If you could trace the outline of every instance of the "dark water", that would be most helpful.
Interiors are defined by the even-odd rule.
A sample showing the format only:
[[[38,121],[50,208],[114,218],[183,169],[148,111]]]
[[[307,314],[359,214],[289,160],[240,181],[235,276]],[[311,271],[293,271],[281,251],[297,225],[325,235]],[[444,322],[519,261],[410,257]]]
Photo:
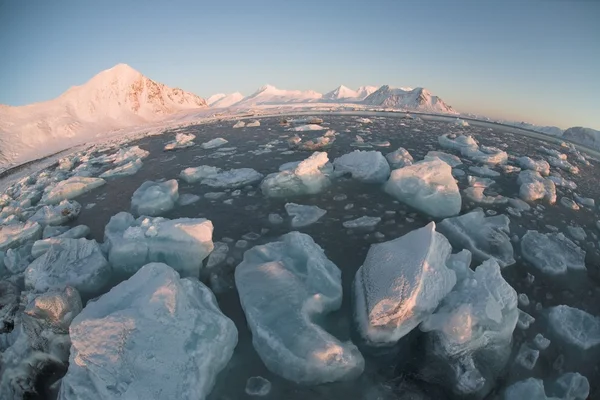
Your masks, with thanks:
[[[351,283],[371,244],[379,241],[373,232],[349,231],[342,227],[342,221],[366,215],[383,217],[376,230],[390,240],[428,223],[433,219],[387,196],[378,186],[363,184],[347,179],[339,179],[326,191],[317,195],[282,199],[264,198],[258,187],[244,188],[240,197],[226,196],[218,200],[202,199],[194,204],[177,208],[163,216],[168,218],[189,217],[207,217],[215,227],[213,241],[229,238],[236,240],[248,232],[263,233],[252,245],[270,241],[291,230],[288,221],[278,226],[269,225],[267,215],[275,212],[285,217],[284,203],[315,204],[328,212],[317,223],[300,230],[312,236],[342,272],[344,299],[342,308],[330,317],[326,328],[340,339],[347,340],[351,333]],[[105,225],[113,214],[129,210],[131,195],[145,180],[176,179],[182,169],[205,164],[225,168],[251,167],[264,174],[275,172],[282,163],[305,159],[311,153],[280,154],[287,150],[286,139],[294,134],[279,125],[279,118],[265,118],[257,128],[232,129],[232,121],[181,128],[177,131],[196,134],[196,146],[172,152],[163,152],[164,144],[173,139],[173,132],[132,142],[151,152],[140,171],[134,176],[110,179],[102,188],[77,198],[81,204],[96,203],[95,207],[83,210],[73,225],[86,224],[91,228],[91,236],[101,242]],[[439,399],[450,398],[442,389],[420,382],[411,366],[423,355],[417,340],[396,358],[383,360],[366,357],[365,373],[355,381],[305,387],[285,381],[267,370],[252,347],[251,338],[233,281],[234,266],[242,259],[243,251],[230,244],[230,265],[219,271],[220,283],[230,287],[215,293],[222,311],[235,322],[239,332],[239,342],[228,366],[220,375],[209,400],[251,398],[244,393],[246,379],[259,374],[273,382],[272,391],[265,399]],[[579,245],[586,250],[587,277],[577,282],[557,282],[546,278],[521,261],[519,243],[515,244],[517,264],[503,269],[504,278],[520,293],[527,293],[532,304],[523,309],[538,319],[528,330],[515,329],[513,349],[545,330],[535,305],[540,302],[543,308],[565,303],[600,316],[600,258],[595,223],[598,217],[595,209],[570,210],[558,204],[544,204],[537,217],[530,211],[519,218],[511,217],[511,235],[522,236],[528,228],[549,232],[547,225],[556,226],[568,236],[566,225],[583,226],[589,238]],[[514,156],[545,157],[539,150],[540,145],[561,150],[558,146],[525,136],[479,127],[459,127],[443,122],[405,120],[397,118],[372,118],[373,124],[358,124],[354,116],[322,115],[331,128],[341,133],[328,152],[330,160],[354,149],[350,145],[358,133],[367,141],[388,140],[392,145],[387,148],[374,148],[385,153],[404,147],[419,161],[430,150],[447,151],[438,146],[437,137],[444,133],[466,133],[474,136],[481,144],[504,148]],[[549,349],[541,352],[535,370],[525,372],[511,367],[497,385],[500,390],[505,384],[531,376],[555,378],[560,372],[552,367],[561,350],[553,342]],[[591,167],[580,166],[580,175],[562,174],[565,178],[576,181],[579,195],[600,199],[598,180],[600,169],[595,163]],[[576,367],[589,379],[592,389],[591,398],[600,398],[600,373],[597,360],[585,360]],[[507,197],[518,197],[517,173],[496,177],[495,191]],[[236,153],[222,158],[210,158],[218,149],[204,150],[198,144],[220,136],[230,142],[222,147],[236,147]],[[180,181],[179,193],[203,194],[215,190],[205,186]],[[274,140],[281,140],[267,153],[258,155],[249,153]],[[299,133],[305,139],[319,137],[325,131]],[[527,284],[526,278],[528,271],[537,277],[532,284]],[[458,179],[461,190],[468,186],[466,176]],[[506,205],[486,207],[503,214]],[[463,212],[478,207],[463,201]],[[558,199],[572,191],[558,188]],[[332,198],[341,193],[348,198],[339,202]],[[224,204],[223,200],[234,198],[232,205]],[[466,171],[471,163],[466,162],[460,168]],[[352,209],[343,209],[349,202],[354,205]]]

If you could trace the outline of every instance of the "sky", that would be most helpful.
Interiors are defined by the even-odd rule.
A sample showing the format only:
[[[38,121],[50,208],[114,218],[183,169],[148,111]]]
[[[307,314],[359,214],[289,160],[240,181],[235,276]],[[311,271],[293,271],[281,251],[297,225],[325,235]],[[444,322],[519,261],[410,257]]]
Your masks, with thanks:
[[[353,88],[363,85],[379,85],[425,87],[459,111],[559,127],[582,126],[600,129],[600,7],[600,1],[589,0],[423,1],[398,0],[342,1],[311,0],[297,1],[208,1],[166,0],[90,1],[0,0],[0,104],[21,105],[53,99],[72,86],[83,84],[98,72],[120,63],[126,63],[154,80],[207,97],[215,93],[240,91],[247,96],[266,83],[285,89],[315,90],[324,93],[341,84]]]

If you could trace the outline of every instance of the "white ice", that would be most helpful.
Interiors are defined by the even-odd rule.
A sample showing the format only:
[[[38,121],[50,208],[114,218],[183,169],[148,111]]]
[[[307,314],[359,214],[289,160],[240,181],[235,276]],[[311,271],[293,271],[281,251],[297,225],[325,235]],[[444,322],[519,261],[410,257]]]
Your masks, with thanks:
[[[236,122],[233,126],[233,128],[244,128],[246,126],[245,122],[241,121]]]
[[[327,129],[317,124],[309,124],[307,125],[303,125],[289,129],[292,131],[300,132],[309,131],[313,131]]]
[[[252,334],[253,345],[267,368],[272,372],[294,382],[306,384],[317,384],[357,378],[363,372],[364,360],[357,348],[350,342],[342,342],[327,332],[313,321],[322,320],[329,313],[338,309],[342,302],[341,270],[327,258],[322,250],[308,235],[292,232],[282,236],[280,241],[254,247],[244,253],[244,259],[235,270],[235,279],[243,309]]]
[[[455,250],[464,249],[468,249],[472,254],[475,260],[481,262],[491,258],[495,259],[502,268],[515,263],[513,247],[509,237],[510,231],[509,225],[510,221],[506,215],[499,215],[487,217],[482,209],[477,209],[469,213],[454,217],[445,219],[438,224],[437,230],[446,236]]]
[[[536,268],[547,275],[565,275],[569,270],[578,271],[586,271],[585,260],[586,252],[561,233],[549,233],[545,234],[534,230],[528,230],[521,240],[521,251],[524,259],[531,263]]]
[[[452,249],[446,238],[435,231],[435,222],[391,241],[372,245],[363,264],[357,272],[354,281],[354,315],[359,333],[368,344],[374,346],[392,346],[431,314],[456,283],[456,276],[453,270],[447,268],[446,263]]]
[[[480,167],[476,166],[470,166],[469,169],[472,173],[482,176],[487,177],[499,177],[501,174],[498,172],[491,169],[487,166]]]
[[[412,165],[414,160],[411,154],[404,148],[400,146],[396,151],[388,153],[385,157],[393,169],[400,168],[405,166]]]
[[[390,167],[385,157],[379,151],[366,151],[356,150],[335,159],[333,163],[336,175],[342,175],[348,173],[356,180],[367,183],[382,183],[386,181],[390,174]]]
[[[131,276],[144,265],[151,262],[165,262],[185,277],[189,276],[198,277],[203,261],[213,249],[212,235],[213,227],[211,221],[201,218],[182,218],[170,220],[160,217],[154,218],[142,217],[135,219],[130,213],[120,212],[111,218],[105,229],[104,236],[108,254],[108,258],[116,273]]]
[[[57,205],[50,205],[44,206],[34,213],[27,221],[36,222],[43,226],[50,225],[61,225],[77,217],[81,210],[81,205],[75,201],[64,200]]]
[[[238,168],[240,169],[222,170],[218,171],[217,173],[206,177],[201,180],[201,184],[211,186],[209,187],[224,189],[235,189],[259,182],[263,177],[263,175],[255,170],[250,168]]]
[[[492,205],[495,204],[506,204],[509,199],[501,195],[491,196],[484,194],[484,191],[487,189],[484,187],[467,187],[463,192],[468,200],[480,204]]]
[[[427,161],[422,161],[406,167],[393,170],[388,181],[384,186],[385,191],[397,199],[433,217],[446,217],[455,215],[460,212],[462,202],[459,190],[449,165],[438,159]]]
[[[36,222],[29,221],[27,222],[9,225],[0,226],[0,251],[5,251],[8,249],[19,247],[29,241],[35,241],[42,237],[42,227]]]
[[[552,204],[556,202],[556,187],[552,179],[542,177],[539,172],[530,170],[524,170],[519,173],[519,175],[516,182],[520,185],[519,196],[526,201],[534,201],[542,198]]]
[[[88,192],[105,184],[106,182],[104,179],[98,178],[75,176],[60,182],[54,186],[47,187],[44,193],[41,201],[46,204],[57,204],[64,200],[70,200],[80,195]]]
[[[431,160],[435,158],[438,158],[445,162],[453,168],[463,164],[462,160],[458,157],[454,155],[443,152],[437,151],[429,151],[423,160]]]
[[[307,226],[312,224],[318,221],[321,217],[325,215],[327,211],[320,208],[316,206],[302,205],[297,204],[293,203],[286,203],[285,207],[287,214],[292,217],[291,226],[294,228],[298,228]]]
[[[546,179],[552,180],[550,181],[554,182],[555,186],[563,187],[574,190],[577,189],[577,184],[574,182],[563,178],[559,176],[550,176]]]
[[[553,157],[548,157],[548,163],[552,166],[566,171],[572,174],[578,174],[580,169],[576,166],[575,166],[570,163],[565,159],[561,159]]]
[[[178,191],[178,182],[173,179],[163,182],[145,181],[133,194],[131,200],[131,211],[136,215],[158,216],[167,212],[174,208],[179,196]]]
[[[69,368],[62,381],[58,400],[127,398],[136,399],[173,399],[190,400],[205,399],[212,389],[217,375],[229,362],[237,342],[237,330],[233,322],[221,312],[211,291],[197,279],[181,279],[175,270],[164,264],[154,263],[145,266],[129,279],[116,286],[109,292],[94,302],[90,302],[74,320],[70,328],[71,346]]]
[[[505,400],[584,400],[588,399],[590,388],[587,378],[578,373],[570,372],[562,375],[546,389],[544,383],[541,379],[530,378],[514,383],[505,390],[503,398]]]
[[[517,163],[524,169],[535,171],[539,173],[543,176],[548,176],[550,172],[550,166],[547,161],[543,160],[534,160],[526,156],[524,156],[516,159]]]
[[[194,144],[193,140],[195,139],[195,135],[191,134],[177,133],[174,141],[170,142],[166,145],[164,149],[165,151],[185,148],[193,146]]]
[[[211,166],[203,165],[194,168],[192,167],[182,170],[179,177],[188,183],[194,183],[206,178],[216,175],[222,169]]]
[[[364,216],[356,219],[343,222],[343,227],[348,229],[365,228],[365,229],[374,227],[381,221],[381,217],[374,217]]]
[[[225,139],[221,138],[216,138],[201,144],[202,149],[210,149],[219,147],[229,142]]]
[[[117,167],[113,169],[106,171],[100,175],[100,178],[109,178],[127,176],[133,175],[137,173],[141,168],[143,166],[143,162],[139,159],[135,159]]]
[[[306,194],[315,194],[320,192],[331,184],[330,176],[333,174],[333,167],[328,161],[327,153],[323,152],[315,152],[309,157],[298,164],[296,168],[270,174],[266,176],[260,186],[263,194],[269,197],[283,197]]]
[[[547,313],[547,318],[551,334],[556,339],[570,346],[573,346],[578,349],[588,351],[593,349],[597,349],[600,345],[600,318],[590,314],[582,310],[565,305],[559,305],[549,309]]]

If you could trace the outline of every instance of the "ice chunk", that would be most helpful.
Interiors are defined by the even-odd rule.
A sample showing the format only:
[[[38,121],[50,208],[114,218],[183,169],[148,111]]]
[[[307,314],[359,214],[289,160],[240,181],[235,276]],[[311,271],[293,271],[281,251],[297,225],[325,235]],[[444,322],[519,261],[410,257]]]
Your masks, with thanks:
[[[303,125],[292,128],[289,130],[298,132],[311,131],[322,130],[326,128],[316,124],[309,124],[307,125]]]
[[[255,170],[250,168],[241,168],[237,169],[233,169],[224,171],[220,171],[215,174],[206,177],[202,179],[201,184],[216,188],[227,188],[234,189],[254,184],[262,179],[263,175]]]
[[[535,322],[535,318],[530,315],[527,313],[519,309],[519,316],[517,324],[520,329],[524,330],[529,329],[530,325]]]
[[[54,289],[42,294],[36,296],[27,306],[24,312],[28,315],[46,322],[56,331],[67,333],[72,320],[80,313],[83,307],[81,298],[79,292],[71,286],[67,286],[59,289]]]
[[[505,390],[503,399],[506,400],[558,400],[560,399],[550,399],[546,396],[543,381],[539,379],[529,378],[528,379],[514,383]]]
[[[480,151],[479,150],[479,147],[476,141],[470,136],[459,136],[452,139],[449,134],[444,134],[438,138],[438,143],[444,148],[458,150],[461,154],[465,155]]]
[[[42,237],[42,227],[36,222],[28,221],[28,222],[2,226],[0,226],[0,251],[5,251],[5,250],[18,247],[29,241],[34,241]]]
[[[576,372],[570,372],[562,375],[550,388],[550,393],[557,398],[567,400],[584,400],[588,399],[590,388],[587,378]]]
[[[213,227],[211,221],[201,218],[183,218],[171,220],[159,217],[155,218],[140,217],[136,221],[130,213],[121,212],[112,217],[105,228],[105,243],[107,244],[108,258],[115,271],[127,276],[131,276],[144,265],[150,262],[166,262],[183,276],[189,276],[198,277],[203,261],[213,249],[212,235]]]
[[[233,125],[233,128],[244,128],[246,126],[245,122],[241,121],[239,121]]]
[[[13,274],[19,274],[23,272],[29,265],[33,261],[34,257],[32,255],[32,243],[28,243],[17,248],[8,249],[4,258],[4,265],[9,272]],[[1,260],[0,265],[1,267]]]
[[[389,179],[383,188],[386,192],[401,201],[434,217],[446,217],[459,214],[462,202],[458,187],[452,175],[450,166],[440,159],[428,161],[422,161],[412,165],[392,171]]]
[[[468,176],[467,179],[470,186],[475,187],[485,188],[489,187],[494,184],[495,184],[495,181],[491,179],[474,176]]]
[[[332,183],[329,177],[333,171],[332,165],[328,163],[328,157],[326,152],[315,152],[311,156],[299,163],[296,168],[267,175],[260,186],[263,194],[269,197],[283,197],[306,194],[315,194],[320,192]]]
[[[545,338],[542,334],[539,333],[534,337],[533,341],[534,345],[540,350],[544,350],[548,348],[551,342],[549,339]]]
[[[276,213],[272,213],[268,215],[268,219],[270,223],[275,225],[283,223],[283,218],[278,214]]]
[[[207,268],[213,268],[223,263],[226,259],[229,251],[229,247],[227,243],[219,242],[214,242],[214,248],[210,254],[208,258],[207,264]]]
[[[372,120],[368,118],[360,117],[359,119],[358,117],[356,121],[359,123],[367,124],[372,123]]]
[[[322,249],[308,235],[292,232],[282,236],[280,241],[254,247],[244,253],[244,259],[235,270],[235,279],[243,309],[252,334],[253,345],[264,363],[271,372],[298,383],[315,384],[354,379],[363,372],[364,361],[359,351],[351,342],[343,343],[320,327],[315,321],[321,321],[329,313],[338,309],[342,301],[341,273],[337,266],[327,259]]]
[[[194,144],[193,140],[195,139],[195,135],[191,134],[177,133],[174,141],[170,142],[166,145],[164,149],[165,151],[185,148],[193,146]]]
[[[565,305],[559,305],[549,309],[547,315],[550,331],[555,338],[578,349],[585,350],[593,349],[600,346],[600,318],[594,316],[582,310]]]
[[[529,204],[522,200],[517,198],[510,198],[508,201],[510,205],[514,208],[519,211],[528,211],[532,208]]]
[[[348,173],[356,180],[367,183],[382,183],[388,179],[390,172],[390,167],[384,156],[379,151],[366,151],[356,150],[335,159],[333,163],[335,169],[335,173],[341,175]]]
[[[574,198],[577,203],[583,206],[592,208],[595,207],[595,200],[592,198],[588,198],[579,196],[578,194],[574,193]]]
[[[48,225],[43,229],[43,233],[42,238],[45,239],[57,236],[69,230],[69,227],[65,226],[52,226]]]
[[[58,398],[62,400],[77,399],[124,398],[147,399],[204,399],[212,389],[216,376],[227,364],[237,343],[237,331],[233,322],[222,314],[211,291],[198,280],[180,278],[174,270],[165,264],[153,263],[145,266],[127,281],[123,282],[94,302],[90,302],[74,320],[70,328],[71,346],[69,368],[62,382]]]
[[[561,177],[557,176],[550,176],[546,179],[548,179],[555,183],[555,186],[563,187],[574,190],[578,187],[577,186],[575,182],[567,180]]]
[[[527,169],[539,172],[543,176],[548,176],[550,172],[550,166],[547,161],[543,160],[534,160],[529,157],[525,156],[517,159],[517,163],[524,169]]]
[[[464,154],[466,156],[470,158],[474,161],[486,164],[492,165],[503,164],[507,162],[508,158],[508,154],[504,151],[500,149],[493,147],[481,146],[480,149],[476,152]]]
[[[579,210],[580,208],[579,206],[576,202],[571,199],[567,197],[561,197],[560,202],[564,207],[574,210]]]
[[[312,224],[319,220],[323,216],[328,212],[316,206],[301,205],[293,203],[288,203],[284,205],[286,210],[289,216],[293,217],[291,223],[292,227],[297,228],[304,227]]]
[[[100,178],[109,178],[127,176],[134,175],[140,170],[143,165],[141,159],[135,159],[113,169],[106,171],[100,175]]]
[[[536,268],[542,272],[551,275],[559,275],[566,274],[568,270],[585,271],[585,256],[586,252],[561,233],[550,233],[544,234],[530,229],[523,237],[521,241],[521,249],[524,259],[528,261]]]
[[[522,344],[515,358],[515,363],[523,367],[528,370],[532,370],[535,366],[539,357],[539,350],[534,349],[530,348],[527,344]]]
[[[578,167],[573,165],[564,159],[560,159],[553,157],[548,157],[548,162],[551,166],[559,168],[564,170],[573,174],[577,174],[579,173],[579,169]]]
[[[247,395],[254,396],[266,396],[271,390],[271,382],[264,378],[259,376],[255,377],[252,377],[247,380],[245,391]]]
[[[44,206],[37,211],[34,215],[29,218],[29,222],[36,222],[43,226],[50,225],[60,225],[66,223],[71,220],[76,218],[79,214],[81,210],[81,206],[78,202],[74,201],[63,200],[60,204],[52,206]]]
[[[499,265],[492,258],[477,267],[475,271],[467,270],[468,277],[460,282],[455,287],[442,301],[438,309],[419,326],[422,331],[429,332],[426,338],[426,356],[423,362],[423,373],[431,382],[442,383],[461,397],[472,395],[482,399],[491,389],[496,379],[510,358],[512,335],[518,319],[517,298],[516,291],[503,279]],[[446,365],[445,369],[439,367],[440,362]]]
[[[464,248],[463,250],[455,254],[451,254],[449,258],[446,263],[446,266],[454,271],[456,275],[457,281],[458,283],[468,277],[471,271],[470,267],[472,260],[472,255],[470,251]]]
[[[178,184],[176,180],[172,179],[164,182],[145,181],[133,194],[131,201],[131,209],[134,214],[138,215],[157,216],[165,213],[173,209],[179,197],[178,190]]]
[[[364,216],[356,219],[343,222],[343,227],[348,229],[363,228],[373,228],[381,221],[381,217],[374,217]]]
[[[220,168],[204,165],[198,167],[192,168],[187,168],[180,172],[180,178],[189,183],[194,183],[206,178],[211,177],[215,175],[221,171]]]
[[[469,166],[469,171],[478,175],[488,177],[498,177],[502,174],[491,169],[487,166],[480,167],[474,166]]]
[[[216,138],[201,144],[202,149],[210,149],[219,147],[229,142],[225,139],[221,138]]]
[[[542,177],[537,171],[526,170],[520,172],[517,181],[520,186],[519,194],[522,199],[528,201],[534,201],[542,198],[552,204],[556,202],[556,188],[554,183],[551,179]]]
[[[112,270],[95,240],[77,239],[60,239],[49,248],[47,252],[32,262],[25,271],[25,284],[27,288],[40,292],[56,288],[60,289],[67,285],[72,286],[78,290],[84,298],[94,297],[102,292],[111,277]]]
[[[472,201],[479,204],[505,204],[508,202],[508,198],[500,195],[492,196],[485,195],[484,192],[487,189],[483,187],[469,187],[463,191],[463,192],[468,200]]]
[[[524,307],[528,307],[530,303],[530,301],[526,293],[521,293],[518,295],[518,299],[519,305],[520,305]]]
[[[463,164],[462,160],[458,157],[454,155],[443,152],[437,151],[429,151],[423,160],[431,160],[435,158],[439,158],[440,159],[452,167],[456,167]]]
[[[180,206],[184,206],[192,204],[197,202],[200,200],[200,196],[193,194],[181,194],[179,197],[177,204]]]
[[[567,226],[567,230],[568,230],[570,236],[574,238],[575,240],[584,241],[587,237],[587,235],[584,229],[580,227],[571,226]]]
[[[313,140],[309,140],[305,142],[296,144],[299,150],[310,151],[320,150],[329,148],[335,142],[335,137],[329,136],[323,136]]]
[[[515,263],[513,246],[508,235],[510,231],[509,225],[510,221],[508,217],[504,215],[499,215],[486,217],[482,209],[477,209],[469,213],[459,216],[445,219],[438,224],[437,230],[448,238],[454,249],[468,249],[472,254],[474,259],[481,262],[491,258],[495,259],[502,268]]]
[[[363,264],[356,273],[354,284],[354,313],[358,331],[366,342],[373,346],[392,346],[431,314],[456,283],[456,274],[445,265],[452,249],[445,237],[435,231],[435,222],[430,224],[391,241],[372,245]]]
[[[75,176],[60,182],[54,186],[50,186],[49,190],[45,191],[41,201],[46,204],[57,204],[64,200],[69,200],[88,192],[105,184],[106,183],[105,179]]]
[[[245,124],[246,127],[259,127],[261,125],[259,120],[254,120]]]
[[[414,160],[411,154],[404,148],[400,147],[396,151],[386,154],[385,158],[386,158],[390,165],[392,169],[401,168],[407,166],[412,165]]]

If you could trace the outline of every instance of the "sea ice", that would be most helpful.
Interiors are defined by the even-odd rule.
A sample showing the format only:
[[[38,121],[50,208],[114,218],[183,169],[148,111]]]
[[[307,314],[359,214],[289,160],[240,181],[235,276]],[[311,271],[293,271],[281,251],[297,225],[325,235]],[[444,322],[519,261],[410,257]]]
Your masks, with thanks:
[[[200,196],[193,194],[185,193],[187,194],[181,194],[178,199],[177,204],[180,206],[184,206],[192,204],[197,202],[200,200]]]
[[[327,129],[317,124],[309,124],[307,125],[303,125],[295,127],[289,130],[297,132],[312,131]]]
[[[500,195],[492,196],[485,195],[484,192],[487,189],[484,187],[467,187],[463,192],[467,198],[469,200],[479,204],[485,204],[489,205],[494,204],[505,204],[508,202],[508,198]]]
[[[458,157],[454,155],[443,152],[437,151],[429,151],[423,160],[431,160],[435,158],[439,158],[440,159],[452,167],[456,167],[463,164],[462,160]]]
[[[187,168],[182,170],[179,177],[188,183],[194,183],[206,178],[216,175],[222,169],[211,166],[203,165],[198,167],[192,168]]]
[[[2,226],[0,226],[0,252],[5,251],[8,249],[19,247],[29,241],[34,241],[40,239],[42,236],[42,227],[36,222],[29,221],[27,222]]]
[[[436,160],[422,161],[409,166],[392,171],[389,179],[383,188],[386,192],[399,200],[434,217],[446,217],[458,214],[461,208],[461,196],[450,166],[437,158]]]
[[[469,176],[468,175],[467,180],[470,186],[474,187],[478,187],[485,188],[492,186],[496,182],[493,180],[488,178],[484,178],[475,176]]]
[[[563,187],[574,190],[577,189],[577,185],[574,181],[570,181],[559,176],[550,176],[546,179],[552,180],[550,181],[554,182],[555,186]]]
[[[75,176],[60,182],[54,186],[48,187],[45,191],[41,201],[46,204],[57,204],[64,200],[70,200],[80,195],[88,192],[105,184],[106,183],[105,179]]]
[[[312,224],[319,220],[323,216],[328,212],[316,206],[302,205],[297,204],[293,203],[288,203],[284,205],[286,210],[289,216],[293,217],[290,225],[294,228],[298,228],[307,226]]]
[[[131,201],[131,209],[134,214],[138,215],[157,216],[165,213],[174,208],[179,196],[178,191],[178,184],[175,178],[164,182],[146,181],[134,192]]]
[[[582,227],[574,226],[567,226],[567,230],[568,230],[570,236],[576,240],[583,241],[587,238],[587,235],[585,231]]]
[[[574,201],[571,199],[567,197],[561,197],[560,201],[560,204],[567,208],[574,210],[579,210],[580,208],[578,204]]]
[[[477,209],[469,213],[451,218],[446,218],[438,224],[437,230],[448,238],[454,249],[468,249],[472,254],[475,260],[481,262],[491,258],[495,259],[501,267],[509,266],[515,263],[513,247],[509,237],[510,231],[509,225],[511,220],[505,215],[499,215],[486,217],[482,209]]]
[[[400,168],[407,166],[412,165],[414,160],[411,154],[404,148],[400,147],[396,151],[388,153],[385,157],[393,169]]]
[[[526,201],[534,201],[540,199],[544,199],[552,204],[556,202],[556,187],[553,181],[548,178],[543,178],[537,171],[525,170],[520,172],[516,182],[520,185],[519,196]]]
[[[575,166],[570,163],[565,159],[560,159],[553,157],[548,157],[548,162],[551,166],[562,169],[572,174],[578,174],[580,169],[576,166]]]
[[[130,213],[120,212],[111,218],[105,229],[104,237],[107,246],[108,258],[115,271],[127,276],[131,276],[144,265],[151,262],[165,262],[185,277],[189,276],[198,277],[203,261],[213,249],[212,235],[213,227],[211,221],[201,218],[182,218],[171,220],[159,217],[155,218],[142,217],[135,219]]]
[[[579,196],[578,194],[574,193],[574,198],[577,203],[583,206],[592,208],[595,207],[595,200],[592,198],[588,198]]]
[[[246,127],[259,127],[261,125],[259,120],[254,120],[245,124]]]
[[[474,166],[469,166],[469,171],[478,175],[486,177],[498,177],[502,174],[491,169],[487,166],[480,167]]]
[[[246,126],[245,122],[241,121],[236,122],[233,126],[233,128],[244,128]]]
[[[135,159],[113,169],[106,171],[100,175],[100,178],[109,178],[127,176],[134,175],[140,170],[143,165],[141,159]]]
[[[164,148],[165,151],[185,148],[193,146],[194,144],[193,140],[195,139],[195,135],[191,134],[177,133],[174,141],[168,143]]]
[[[39,224],[44,226],[49,225],[61,225],[76,218],[79,214],[81,210],[81,205],[75,201],[64,200],[57,205],[50,205],[44,206],[36,211],[28,220],[32,222],[38,222]]]
[[[90,302],[74,320],[70,328],[71,346],[69,368],[62,382],[58,398],[62,400],[123,398],[148,399],[205,399],[212,389],[217,375],[227,364],[237,343],[237,331],[233,322],[222,314],[212,293],[204,284],[194,279],[183,279],[169,266],[159,263],[153,263],[145,266],[129,279],[116,286],[109,292],[94,302]]]
[[[259,376],[255,377],[250,377],[247,381],[245,391],[247,395],[254,396],[265,396],[270,393],[271,387],[271,382],[264,378]]]
[[[528,370],[532,370],[535,366],[539,357],[539,350],[533,349],[526,344],[524,342],[520,347],[518,352],[515,358],[515,363],[523,367]]]
[[[453,138],[450,134],[445,134],[438,137],[438,141],[440,145],[444,148],[457,150],[463,155],[468,155],[479,151],[479,146],[477,142],[470,136],[465,136],[461,135]]]
[[[296,168],[270,174],[266,176],[260,186],[264,195],[270,197],[283,197],[306,194],[315,194],[320,192],[325,188],[331,184],[330,177],[333,172],[333,167],[328,161],[327,153],[323,152],[315,152],[311,156],[299,163]]]
[[[235,189],[254,184],[262,179],[263,175],[255,170],[250,168],[238,168],[240,169],[221,170],[214,174],[208,176],[202,179],[201,184],[215,188],[226,189]]]
[[[364,360],[357,348],[350,342],[341,342],[314,322],[341,307],[342,297],[341,272],[336,265],[327,259],[322,249],[307,235],[295,231],[282,236],[280,241],[257,246],[245,252],[243,261],[235,270],[235,280],[243,310],[252,333],[253,345],[264,363],[270,371],[294,382],[306,384],[317,384],[357,378],[363,372]]]
[[[597,348],[600,344],[600,318],[594,316],[582,310],[565,305],[559,305],[549,309],[547,313],[547,318],[549,325],[551,334],[557,339],[564,343],[581,350],[589,350]]]
[[[335,159],[333,163],[336,175],[338,174],[342,175],[348,173],[356,180],[367,183],[382,183],[386,181],[390,174],[390,168],[387,160],[379,151],[366,151],[356,150]]]
[[[216,138],[201,144],[202,149],[210,149],[219,147],[229,142],[225,139],[221,138]]]
[[[111,278],[112,270],[95,240],[77,239],[59,239],[41,256],[33,261],[25,271],[25,286],[37,292],[42,292],[52,289],[59,289],[67,285],[74,287],[80,292],[83,298],[89,298],[99,295]]]
[[[364,216],[356,219],[343,222],[343,227],[348,229],[365,228],[373,228],[381,221],[381,217],[374,217]]]
[[[354,315],[359,333],[368,344],[374,346],[392,346],[431,314],[456,283],[456,276],[453,270],[447,268],[446,263],[452,249],[446,238],[435,231],[435,222],[391,241],[372,245],[363,264],[357,272],[354,281]]]
[[[517,159],[517,163],[524,169],[532,170],[537,172],[544,176],[548,176],[550,172],[550,166],[547,161],[543,160],[534,160],[529,157],[525,156]]]
[[[543,335],[539,333],[534,337],[533,341],[534,345],[540,350],[544,350],[548,348],[551,343],[551,341],[543,336]]]
[[[534,230],[530,230],[522,237],[521,244],[521,250],[524,259],[528,261],[535,267],[545,274],[554,275],[561,275],[566,274],[568,270],[585,271],[585,258],[586,252],[561,233],[550,233],[544,234]]]

